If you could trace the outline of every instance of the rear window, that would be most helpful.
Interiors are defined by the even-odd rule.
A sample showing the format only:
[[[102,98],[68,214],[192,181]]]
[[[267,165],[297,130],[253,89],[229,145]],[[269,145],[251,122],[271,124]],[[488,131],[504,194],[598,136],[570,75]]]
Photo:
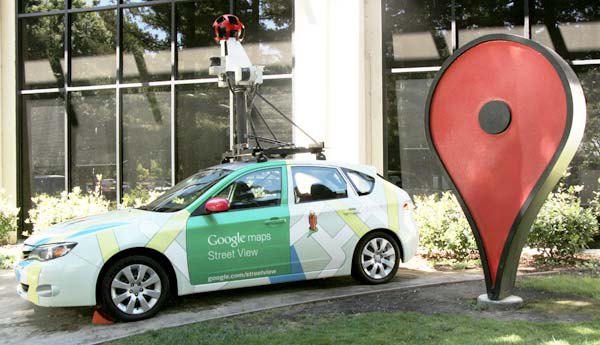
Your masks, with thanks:
[[[367,195],[371,193],[374,187],[375,182],[375,178],[363,173],[354,170],[348,169],[342,169],[350,181],[356,191],[358,195]]]

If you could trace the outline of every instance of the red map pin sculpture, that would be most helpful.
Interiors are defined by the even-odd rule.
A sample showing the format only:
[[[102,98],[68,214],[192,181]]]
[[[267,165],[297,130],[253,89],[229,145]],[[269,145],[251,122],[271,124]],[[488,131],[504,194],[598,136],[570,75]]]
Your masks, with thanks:
[[[425,126],[429,143],[444,167],[476,239],[485,276],[488,299],[498,301],[511,296],[515,281],[520,255],[530,229],[541,207],[572,159],[583,135],[586,118],[585,100],[581,86],[574,72],[560,56],[538,43],[517,36],[496,34],[485,36],[471,42],[454,53],[444,64],[437,74],[429,91],[426,107]]]

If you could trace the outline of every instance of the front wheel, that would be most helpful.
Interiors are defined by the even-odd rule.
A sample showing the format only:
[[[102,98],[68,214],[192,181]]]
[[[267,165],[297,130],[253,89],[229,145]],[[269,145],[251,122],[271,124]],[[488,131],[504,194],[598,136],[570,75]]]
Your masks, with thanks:
[[[353,259],[352,275],[356,279],[365,283],[372,284],[379,284],[389,282],[396,274],[399,266],[400,258],[400,251],[396,240],[390,235],[384,232],[377,231],[366,234],[358,243]]]
[[[127,322],[140,320],[152,317],[156,314],[166,299],[169,291],[169,281],[166,272],[156,260],[145,256],[133,256],[120,259],[111,266],[104,275],[100,286],[101,290],[101,306],[109,315],[118,320]]]

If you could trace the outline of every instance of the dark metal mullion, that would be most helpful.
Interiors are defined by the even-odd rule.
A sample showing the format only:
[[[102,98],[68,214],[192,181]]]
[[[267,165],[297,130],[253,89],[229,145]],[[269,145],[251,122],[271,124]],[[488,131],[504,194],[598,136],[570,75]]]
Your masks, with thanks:
[[[524,23],[523,21],[525,38],[530,39],[531,39],[531,19],[529,9],[529,0],[524,0]]]
[[[389,166],[388,159],[389,154],[388,141],[388,126],[387,122],[389,114],[388,95],[388,79],[391,78],[391,68],[387,66],[386,55],[385,51],[387,50],[386,34],[381,35],[382,45],[382,68],[383,72],[382,83],[382,99],[383,103],[382,108],[382,119],[383,139],[381,143],[383,146],[383,168],[382,174],[387,179]],[[381,18],[382,32],[385,33],[388,22],[384,1],[382,0],[381,13]]]
[[[115,118],[116,124],[116,134],[115,138],[116,142],[115,163],[115,176],[117,184],[116,193],[116,201],[117,205],[121,205],[122,195],[122,172],[123,168],[122,159],[123,154],[122,141],[122,93],[120,88],[120,84],[122,80],[123,72],[123,59],[122,46],[123,26],[122,24],[123,18],[120,1],[118,0],[117,4],[116,25],[117,25],[115,38],[116,56],[116,92],[115,96],[116,114]]]
[[[39,17],[55,15],[60,15],[65,14],[65,10],[55,10],[51,11],[42,12],[30,13],[26,13],[18,14],[16,19],[25,18]]]
[[[69,14],[70,13],[75,13],[94,12],[106,10],[113,10],[117,8],[119,6],[115,5],[108,5],[108,6],[88,7],[78,8],[74,8],[68,9]]]
[[[23,85],[22,80],[24,75],[21,62],[22,57],[21,50],[22,43],[21,34],[21,22],[19,14],[19,10],[20,4],[17,4],[15,11],[15,20],[16,26],[15,30],[16,38],[16,50],[15,69],[17,76],[15,81],[16,85],[16,143],[15,147],[17,160],[16,165],[17,188],[16,189],[16,203],[22,212],[18,218],[18,225],[17,238],[19,239],[23,237],[25,215],[24,190],[24,175],[25,177],[23,166],[24,155],[23,144],[23,108],[22,104],[24,96],[18,95]]]
[[[154,1],[148,2],[134,3],[122,4],[118,5],[118,7],[123,8],[128,8],[145,7],[158,5],[167,4],[171,4],[173,0],[156,0]]]
[[[456,17],[456,1],[452,0],[451,5],[451,42],[452,46],[451,49],[451,53],[454,53],[458,48],[460,46],[458,30],[458,25]]]
[[[177,152],[178,154],[176,136],[177,132],[176,119],[176,88],[174,82],[177,77],[177,72],[178,66],[177,62],[178,58],[177,45],[177,24],[176,5],[174,1],[171,4],[171,88],[170,86],[171,96],[170,102],[171,130],[171,184],[175,185],[176,181],[177,163]]]
[[[70,42],[71,34],[70,16],[67,12],[71,1],[67,0],[64,4],[64,44],[64,65],[65,70],[63,74],[65,92],[64,90],[64,119],[65,133],[64,137],[65,143],[65,188],[67,192],[71,191],[72,186],[71,175],[71,137],[70,114],[70,97],[69,88],[71,81],[71,70],[70,55],[71,46]]]
[[[94,12],[108,10],[114,10],[120,8],[128,8],[143,7],[151,5],[169,4],[173,2],[170,0],[157,0],[150,3],[146,2],[137,3],[121,4],[119,2],[115,5],[92,7],[75,8],[69,9],[68,1],[65,1],[65,9],[31,13],[19,13],[17,8],[17,18],[21,18],[38,17],[64,14],[65,12],[70,13],[77,13]],[[179,0],[180,3],[185,2],[192,2],[197,0]]]

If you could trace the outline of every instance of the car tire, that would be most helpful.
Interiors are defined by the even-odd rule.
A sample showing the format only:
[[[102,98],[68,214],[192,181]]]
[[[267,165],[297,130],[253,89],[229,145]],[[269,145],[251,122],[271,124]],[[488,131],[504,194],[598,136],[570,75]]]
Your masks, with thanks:
[[[100,304],[103,310],[115,320],[126,322],[142,320],[154,316],[160,309],[169,295],[170,284],[168,276],[161,264],[154,259],[146,256],[137,255],[119,259],[110,266],[101,279],[100,290]]]
[[[380,284],[389,282],[396,274],[399,266],[401,253],[396,239],[388,233],[380,231],[373,231],[366,234],[358,243],[354,253],[352,267],[352,276],[359,281],[368,284]]]

